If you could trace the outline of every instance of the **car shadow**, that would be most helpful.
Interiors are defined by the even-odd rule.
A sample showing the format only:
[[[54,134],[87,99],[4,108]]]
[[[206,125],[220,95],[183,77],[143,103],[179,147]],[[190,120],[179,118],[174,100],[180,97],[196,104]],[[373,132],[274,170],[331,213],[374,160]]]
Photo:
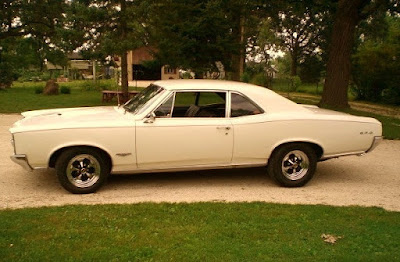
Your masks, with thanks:
[[[266,168],[263,167],[259,168],[240,168],[212,170],[204,170],[180,172],[144,173],[136,174],[110,175],[106,184],[99,192],[119,190],[127,190],[131,188],[156,188],[160,187],[199,188],[227,186],[232,186],[252,188],[262,185],[266,187],[280,187],[267,173]],[[363,174],[359,170],[355,169],[353,165],[349,165],[345,162],[328,161],[319,163],[314,177],[306,186],[313,186],[330,188],[330,185],[341,183],[352,184],[361,183]],[[48,192],[58,191],[63,188],[59,183],[54,169],[35,171],[37,181],[43,181],[35,183],[38,190],[48,190]]]
[[[238,168],[234,169],[206,170],[197,171],[175,172],[150,173],[119,175],[111,175],[108,180],[108,185],[116,186],[143,185],[152,185],[156,184],[161,185],[178,185],[182,184],[196,186],[215,184],[215,185],[228,184],[246,184],[257,183],[259,186],[260,183],[274,184],[273,180],[267,175],[266,168]]]

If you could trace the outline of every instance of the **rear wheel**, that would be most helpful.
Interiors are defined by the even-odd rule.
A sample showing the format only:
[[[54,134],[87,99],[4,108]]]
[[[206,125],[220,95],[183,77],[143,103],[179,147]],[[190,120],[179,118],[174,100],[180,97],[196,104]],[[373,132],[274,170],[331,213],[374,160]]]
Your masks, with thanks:
[[[63,152],[57,160],[55,167],[57,172],[58,179],[63,187],[70,192],[76,194],[80,194],[93,193],[105,183],[109,174],[110,166],[109,162],[102,152],[91,148],[71,148]]]
[[[274,152],[270,158],[268,166],[268,173],[281,185],[287,187],[299,187],[305,185],[314,175],[316,168],[317,159],[316,154],[312,147],[306,144],[296,143],[281,146]]]

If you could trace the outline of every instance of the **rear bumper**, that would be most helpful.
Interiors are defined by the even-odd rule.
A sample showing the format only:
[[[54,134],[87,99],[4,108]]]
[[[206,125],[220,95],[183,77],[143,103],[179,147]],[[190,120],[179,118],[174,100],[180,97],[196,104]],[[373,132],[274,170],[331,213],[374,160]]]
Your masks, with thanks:
[[[381,136],[375,136],[372,143],[370,147],[366,152],[367,153],[368,153],[374,150],[380,143],[383,139],[383,137]]]
[[[27,159],[27,155],[17,154],[15,155],[10,156],[11,160],[24,168],[25,170],[32,171],[33,169],[29,164]]]

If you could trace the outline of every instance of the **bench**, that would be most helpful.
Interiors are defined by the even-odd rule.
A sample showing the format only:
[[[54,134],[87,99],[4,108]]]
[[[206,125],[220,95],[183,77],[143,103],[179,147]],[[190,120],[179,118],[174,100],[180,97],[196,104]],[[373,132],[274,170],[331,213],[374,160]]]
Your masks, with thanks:
[[[107,90],[103,90],[102,93],[102,102],[110,102],[112,101],[114,97],[118,97],[122,102],[123,91],[117,91]],[[128,91],[129,99],[130,99],[136,95],[140,91]]]

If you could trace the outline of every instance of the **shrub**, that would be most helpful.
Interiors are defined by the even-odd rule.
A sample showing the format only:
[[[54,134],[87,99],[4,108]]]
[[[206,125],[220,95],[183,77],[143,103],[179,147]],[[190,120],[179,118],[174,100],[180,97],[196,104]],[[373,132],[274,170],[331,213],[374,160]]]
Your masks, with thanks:
[[[1,63],[0,64],[0,89],[9,88],[10,88],[14,79],[14,73],[12,68],[11,65],[5,62]]]
[[[69,87],[63,86],[60,88],[60,93],[63,94],[70,94],[71,93],[71,89]]]
[[[191,76],[190,72],[187,71],[183,73],[182,76],[183,79],[190,79],[191,77]]]
[[[46,71],[47,72],[33,71],[28,71],[22,70],[18,72],[20,76],[17,80],[21,82],[25,82],[32,81],[30,82],[46,81],[50,79],[50,73]]]
[[[300,77],[298,76],[285,76],[284,81],[286,83],[287,87],[284,89],[288,92],[296,92],[299,90],[297,90],[302,83]]]
[[[35,87],[34,91],[36,95],[37,94],[42,94],[44,89],[43,87]]]
[[[298,76],[292,76],[290,77],[291,83],[291,87],[292,91],[297,91],[298,88],[301,84],[302,83],[300,77]]]
[[[87,91],[97,91],[106,90],[110,88],[110,83],[106,83],[103,81],[99,81],[87,80],[83,82],[81,86],[82,86],[82,90]]]
[[[382,99],[382,102],[387,103],[385,104],[400,105],[400,88],[398,87],[390,87],[392,88],[387,88],[383,90],[381,95]]]
[[[255,75],[254,76],[251,80],[250,82],[253,84],[266,87],[268,86],[268,79],[266,75],[264,74],[266,73],[259,73]]]
[[[249,83],[251,79],[251,77],[249,73],[248,72],[244,72],[241,77],[241,81],[247,83]]]
[[[304,62],[300,64],[299,76],[300,78],[302,83],[318,83],[320,79],[322,72],[323,67],[324,69],[324,64],[322,60],[319,56],[315,55],[311,55],[306,57]]]
[[[399,56],[400,52],[400,19],[397,17],[386,16],[385,21],[388,27],[384,35],[379,36],[377,39],[372,38],[362,42],[358,47],[356,52],[352,57],[352,77],[354,84],[351,88],[357,99],[375,102],[382,102],[392,104],[400,104],[400,89],[399,84],[400,80],[400,76],[399,72],[400,64]]]

